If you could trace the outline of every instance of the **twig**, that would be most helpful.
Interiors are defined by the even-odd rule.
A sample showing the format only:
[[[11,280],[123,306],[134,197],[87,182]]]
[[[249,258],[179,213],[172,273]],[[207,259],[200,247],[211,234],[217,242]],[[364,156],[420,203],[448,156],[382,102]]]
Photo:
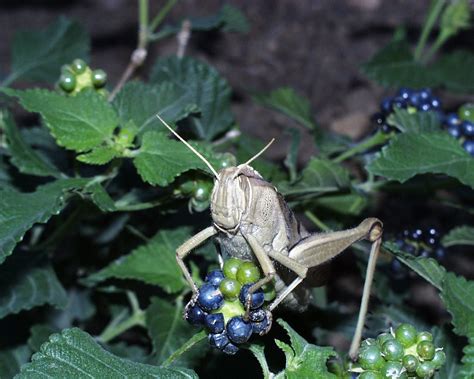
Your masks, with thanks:
[[[177,36],[178,44],[177,52],[177,56],[178,58],[182,58],[184,57],[187,45],[190,38],[191,32],[191,22],[188,20],[184,20],[182,23],[180,31]]]

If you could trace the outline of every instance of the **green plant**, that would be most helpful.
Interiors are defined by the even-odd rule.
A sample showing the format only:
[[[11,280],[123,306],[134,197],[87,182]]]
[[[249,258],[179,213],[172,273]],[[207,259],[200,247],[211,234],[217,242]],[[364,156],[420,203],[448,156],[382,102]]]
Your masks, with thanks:
[[[173,25],[162,23],[177,0],[168,0],[155,17],[149,17],[148,0],[138,0],[139,32],[137,46],[121,79],[112,88],[105,72],[89,68],[89,36],[79,24],[63,18],[42,31],[19,32],[13,42],[11,72],[1,81],[0,140],[0,327],[6,330],[15,322],[15,339],[0,346],[0,378],[28,378],[43,374],[53,377],[89,376],[99,377],[188,377],[207,376],[202,358],[215,370],[224,370],[230,361],[207,347],[205,331],[199,331],[181,318],[191,292],[175,261],[175,248],[209,222],[207,210],[212,184],[208,168],[181,143],[171,138],[155,115],[159,115],[176,127],[215,168],[230,167],[253,156],[265,143],[241,132],[231,111],[231,87],[213,66],[184,54],[185,38],[178,49],[179,56],[159,57],[145,81],[129,80],[147,57],[148,45],[179,33],[220,29],[225,32],[245,32],[249,26],[242,12],[226,4],[215,15]],[[255,168],[282,193],[295,211],[302,213],[321,232],[352,226],[354,219],[379,213],[382,220],[415,203],[448,231],[432,244],[423,241],[396,243],[401,230],[390,230],[389,218],[383,254],[377,273],[366,337],[375,337],[381,332],[407,323],[431,333],[416,334],[407,325],[371,341],[360,365],[366,370],[380,369],[394,377],[403,377],[403,366],[422,377],[434,367],[420,368],[419,359],[435,362],[437,378],[470,378],[474,376],[474,282],[447,270],[438,260],[416,252],[442,246],[447,256],[474,244],[473,212],[474,160],[468,150],[472,106],[464,105],[457,116],[446,119],[440,109],[417,112],[402,105],[391,108],[387,120],[392,132],[377,131],[356,143],[319,127],[313,117],[309,101],[289,88],[279,88],[267,94],[254,94],[253,100],[298,122],[312,137],[319,152],[301,168],[297,161],[301,132],[291,128],[290,148],[282,165],[260,158],[253,163]],[[243,372],[252,354],[259,360],[264,378],[350,378],[351,364],[340,347],[328,347],[335,333],[348,338],[355,328],[354,312],[348,312],[342,298],[330,303],[324,290],[315,288],[309,309],[303,314],[284,313],[285,321],[278,317],[269,336],[252,338],[234,358]],[[415,48],[402,32],[362,67],[367,76],[394,92],[401,87],[443,89],[465,95],[474,92],[474,54],[469,51],[440,51],[450,38],[470,25],[469,2],[434,0]],[[443,326],[404,301],[411,295],[386,270],[393,260],[407,269],[404,285],[420,278],[436,289],[451,318]],[[228,280],[223,292],[229,301],[237,296],[239,284],[254,282],[259,274],[253,265],[239,271],[240,262],[227,261],[223,270]],[[193,279],[200,285],[206,272],[217,264],[215,246],[206,243],[191,264]],[[34,127],[18,126],[9,107],[16,101],[27,111],[40,115]],[[369,246],[362,242],[355,245],[357,264],[364,268]],[[468,126],[461,141],[454,138],[452,126],[460,126],[459,118]],[[266,358],[264,348],[271,358],[278,348],[285,354],[285,363]],[[37,88],[17,89],[16,81],[41,83]],[[433,31],[439,31],[432,45],[426,46]],[[271,288],[265,289],[265,298],[275,296]],[[409,214],[417,228],[419,214]],[[391,358],[391,367],[382,359],[379,353]],[[290,343],[282,341],[283,330],[289,335]],[[383,203],[392,196],[397,206]],[[416,343],[421,349],[405,354]],[[374,371],[359,377],[379,377]]]

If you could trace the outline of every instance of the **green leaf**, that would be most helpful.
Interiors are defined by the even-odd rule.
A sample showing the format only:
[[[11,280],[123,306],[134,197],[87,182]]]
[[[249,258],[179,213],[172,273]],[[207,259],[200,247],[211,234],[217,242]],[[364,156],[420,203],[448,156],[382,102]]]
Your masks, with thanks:
[[[181,271],[177,265],[175,256],[177,247],[190,237],[189,230],[185,228],[170,230],[163,230],[159,232],[146,244],[141,246],[134,250],[129,254],[118,259],[105,268],[87,278],[87,283],[95,284],[110,278],[131,279],[139,280],[152,285],[158,285],[168,293],[175,293],[183,289],[186,283],[182,276]]]
[[[440,24],[440,35],[447,39],[453,36],[463,29],[468,29],[470,26],[470,5],[469,0],[455,0],[447,5],[441,17]]]
[[[22,91],[18,90],[5,89],[4,92],[8,95],[18,97],[23,107],[28,111],[40,113],[44,119],[46,124],[59,145],[80,152],[89,150],[100,145],[105,141],[111,141],[114,129],[118,124],[118,118],[113,108],[103,96],[92,90],[84,90],[73,96],[64,96],[58,93],[42,89],[35,89]]]
[[[454,326],[454,332],[459,335],[466,336],[474,336],[474,281],[469,281],[462,277],[451,273],[446,274],[441,293],[441,297],[448,311],[452,316],[452,323]]]
[[[68,191],[81,187],[87,183],[87,179],[62,179],[51,183],[41,186],[33,193],[23,193],[11,188],[4,188],[0,189],[0,208],[2,211],[0,215],[0,264],[4,261],[6,257],[10,255],[17,242],[21,240],[26,232],[36,223],[46,223],[51,216],[59,213],[64,207],[69,196]]]
[[[196,334],[196,329],[183,319],[183,307],[180,299],[177,300],[175,305],[159,298],[153,298],[150,305],[146,311],[146,325],[153,344],[153,352],[156,363],[161,364],[178,350]],[[187,351],[175,358],[172,362],[173,366],[177,364],[184,367],[193,367],[197,360],[207,352],[207,344],[201,344],[197,348],[194,343]],[[199,342],[204,341],[201,337]]]
[[[194,131],[200,139],[211,140],[216,136],[229,128],[234,121],[230,106],[231,90],[229,85],[225,79],[221,77],[213,67],[189,57],[180,58],[176,57],[172,57],[164,59],[158,60],[153,69],[150,81],[154,83],[171,82],[191,94],[192,103],[197,105],[201,112],[201,117],[192,117],[190,122]]]
[[[384,147],[374,160],[366,167],[370,173],[383,176],[389,179],[395,180],[403,182],[418,174],[432,173],[439,174],[444,174],[456,178],[462,183],[474,188],[474,160],[461,146],[458,141],[445,132],[421,132],[419,133],[405,133],[394,136],[388,146]]]
[[[469,338],[469,344],[464,347],[463,351],[464,355],[462,359],[463,366],[462,364],[459,374],[461,378],[469,379],[474,377],[474,335]]]
[[[46,324],[36,324],[30,328],[30,336],[28,340],[28,345],[33,352],[39,351],[42,344],[47,341],[50,335],[57,332],[57,329]]]
[[[210,172],[209,168],[191,151],[182,143],[168,138],[167,133],[153,132],[146,132],[143,137],[143,143],[139,152],[133,161],[140,175],[144,181],[154,185],[166,186],[182,173],[192,169],[200,169],[204,171]],[[208,159],[213,167],[219,167],[218,161],[213,156],[211,150],[204,145],[192,143],[190,144]]]
[[[405,109],[395,108],[393,116],[389,117],[388,121],[390,125],[394,126],[403,132],[432,132],[439,131],[441,124],[439,116],[436,112],[419,112],[411,113]]]
[[[393,41],[374,55],[370,60],[362,66],[362,70],[369,78],[386,87],[399,87],[403,86],[419,88],[420,87],[435,87],[438,83],[436,76],[428,69],[415,61],[409,45],[406,41]]]
[[[455,228],[451,230],[447,234],[443,236],[442,241],[443,246],[448,247],[458,245],[474,245],[474,227],[465,225],[461,226]]]
[[[452,53],[443,55],[433,66],[432,70],[436,75],[441,84],[450,90],[460,92],[467,92],[471,93],[474,92],[474,73],[472,69],[474,65],[474,55],[472,52],[464,51],[456,51]]]
[[[123,124],[125,124],[132,120],[138,129],[138,133],[142,134],[148,130],[167,131],[156,115],[158,114],[165,120],[170,123],[174,123],[186,117],[193,112],[197,112],[199,109],[195,102],[195,97],[187,87],[182,86],[169,82],[164,82],[159,84],[151,85],[136,81],[127,83],[118,94],[114,100],[113,104]]]
[[[336,212],[343,214],[352,215],[359,215],[367,207],[368,203],[367,197],[360,194],[356,192],[352,192],[347,194],[331,194],[322,196],[312,200],[312,205],[330,210]]]
[[[259,363],[261,367],[263,376],[264,379],[270,379],[273,375],[270,371],[264,352],[264,345],[256,344],[257,343],[252,343],[247,347],[252,353],[255,357]]]
[[[32,353],[27,345],[21,345],[16,347],[0,351],[0,378],[5,379],[9,379],[14,377],[20,370],[21,366],[29,360]]]
[[[48,176],[59,177],[60,173],[57,168],[48,161],[37,152],[32,149],[24,140],[13,119],[12,115],[6,111],[0,111],[0,130],[3,129],[7,139],[8,149],[11,155],[11,161],[18,169],[21,173],[43,176]]]
[[[395,255],[398,260],[399,260],[438,289],[442,289],[443,284],[446,274],[445,268],[438,263],[435,259],[431,258],[416,257],[411,254],[405,253],[399,249],[395,243],[391,242],[387,242],[383,244],[383,248]]]
[[[397,326],[402,323],[409,323],[419,330],[425,330],[429,327],[412,309],[402,305],[381,305],[371,310],[371,311],[367,318],[366,324],[365,326],[370,333],[375,335],[386,331],[391,327]]]
[[[198,378],[196,374],[191,370],[180,368],[165,368],[138,363],[117,357],[108,352],[98,345],[91,336],[77,328],[63,330],[60,334],[50,336],[49,341],[42,345],[40,352],[34,354],[31,362],[23,366],[17,379],[27,379],[42,376],[58,378],[112,378],[116,377],[173,379],[178,378]]]
[[[99,146],[94,148],[90,151],[86,153],[81,154],[76,157],[81,162],[93,165],[102,165],[106,164],[115,158],[120,156],[119,152],[111,146]]]
[[[49,313],[48,321],[57,329],[64,329],[73,326],[75,322],[84,322],[91,318],[96,313],[96,308],[90,297],[91,297],[91,291],[73,288],[68,290],[67,295],[68,300],[66,306],[61,310],[55,310]]]
[[[64,289],[60,283],[51,265],[44,262],[36,262],[39,260],[30,257],[31,252],[19,252],[7,260],[0,268],[0,319],[10,314],[16,314],[23,310],[28,310],[40,305],[49,304],[59,308],[64,308],[67,303],[67,295]]]
[[[285,196],[312,196],[319,195],[323,193],[336,191],[342,188],[347,188],[350,184],[349,172],[344,167],[329,160],[325,159],[312,158],[302,172],[301,179],[297,181],[293,184],[286,182],[279,184],[279,189]]]
[[[89,196],[92,201],[101,211],[106,212],[111,212],[116,211],[115,201],[113,200],[103,186],[99,183],[95,183],[85,188],[85,193]]]
[[[258,103],[262,105],[276,110],[286,115],[309,129],[315,129],[315,124],[311,114],[310,104],[309,100],[297,94],[292,88],[284,87],[272,91],[268,94],[259,94],[252,97]]]
[[[285,370],[284,371],[287,379],[314,378],[328,379],[332,378],[336,379],[336,375],[330,373],[327,369],[326,362],[332,356],[337,356],[332,347],[321,347],[310,344],[295,331],[282,319],[276,320],[287,332],[290,338],[291,343],[291,347],[284,343],[278,340],[277,344],[285,353],[287,361]]]
[[[15,34],[12,47],[12,71],[9,78],[10,82],[17,79],[26,79],[53,82],[59,78],[61,66],[77,58],[87,59],[89,50],[89,38],[81,25],[65,18],[61,18],[43,31],[34,30],[22,31]]]
[[[290,181],[291,182],[295,181],[297,177],[297,172],[298,156],[299,148],[301,140],[301,134],[299,130],[293,128],[287,130],[287,134],[291,137],[291,143],[286,157],[284,163],[288,170],[289,171]]]

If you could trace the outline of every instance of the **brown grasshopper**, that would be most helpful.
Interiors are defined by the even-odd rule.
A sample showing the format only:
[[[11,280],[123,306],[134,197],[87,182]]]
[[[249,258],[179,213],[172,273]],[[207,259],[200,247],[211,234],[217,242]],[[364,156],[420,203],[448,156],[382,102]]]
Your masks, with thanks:
[[[207,165],[215,177],[215,181],[210,203],[212,224],[183,243],[176,251],[177,262],[194,293],[192,303],[198,294],[198,289],[183,260],[194,249],[211,237],[216,239],[224,255],[258,262],[265,276],[249,288],[249,295],[269,282],[274,281],[277,296],[268,307],[269,313],[282,302],[290,308],[302,310],[309,304],[309,288],[301,284],[305,278],[310,278],[318,267],[331,260],[357,241],[367,239],[372,243],[358,319],[349,354],[353,359],[357,355],[368,306],[370,291],[382,237],[382,222],[375,218],[367,218],[354,228],[341,231],[310,234],[298,221],[277,189],[249,165],[269,147],[273,140],[257,154],[248,161],[235,167],[225,168],[217,172],[207,160],[171,128],[161,117],[156,115],[169,130]],[[247,317],[250,307],[250,295],[247,305]]]

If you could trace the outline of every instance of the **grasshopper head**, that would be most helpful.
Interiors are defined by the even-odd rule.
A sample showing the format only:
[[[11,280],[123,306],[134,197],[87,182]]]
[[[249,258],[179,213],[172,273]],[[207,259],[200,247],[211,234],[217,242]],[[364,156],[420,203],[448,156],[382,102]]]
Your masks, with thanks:
[[[245,163],[236,167],[231,167],[220,170],[218,180],[215,182],[211,198],[211,212],[214,223],[219,227],[225,230],[230,230],[238,228],[243,214],[245,213],[248,204],[251,200],[251,191],[249,178],[256,178],[263,179],[259,173]]]

